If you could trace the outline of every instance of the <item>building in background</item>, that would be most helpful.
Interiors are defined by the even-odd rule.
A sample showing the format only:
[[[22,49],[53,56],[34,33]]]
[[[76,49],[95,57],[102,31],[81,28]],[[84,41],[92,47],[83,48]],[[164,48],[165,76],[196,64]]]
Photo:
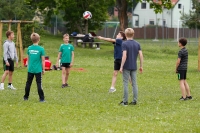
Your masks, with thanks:
[[[134,9],[133,12],[133,27],[141,27],[151,25],[158,25],[172,28],[176,28],[179,24],[179,23],[182,13],[185,14],[189,14],[190,10],[192,10],[192,0],[171,0],[173,5],[173,8],[169,10],[163,7],[163,13],[161,13],[155,14],[154,9],[153,10],[150,6],[150,3],[146,2],[146,0],[141,1],[143,2],[138,2],[138,3]],[[158,0],[154,0],[154,2],[158,2]]]

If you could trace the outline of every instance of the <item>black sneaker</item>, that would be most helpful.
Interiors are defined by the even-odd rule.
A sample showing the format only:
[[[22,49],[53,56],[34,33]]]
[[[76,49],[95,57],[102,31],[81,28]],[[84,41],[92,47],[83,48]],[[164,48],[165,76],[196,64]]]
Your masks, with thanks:
[[[130,103],[128,104],[130,105],[136,105],[137,103],[138,102],[134,101]]]
[[[70,87],[69,84],[68,85],[66,82],[65,87]]]
[[[181,97],[179,100],[187,100],[187,96],[186,98]]]
[[[192,96],[186,96],[187,99],[191,100],[192,98]]]
[[[24,101],[27,101],[28,99],[29,98],[24,98]]]
[[[124,102],[122,101],[118,104],[121,105],[127,106],[128,104],[128,102]]]
[[[45,102],[45,100],[40,99],[39,102]]]

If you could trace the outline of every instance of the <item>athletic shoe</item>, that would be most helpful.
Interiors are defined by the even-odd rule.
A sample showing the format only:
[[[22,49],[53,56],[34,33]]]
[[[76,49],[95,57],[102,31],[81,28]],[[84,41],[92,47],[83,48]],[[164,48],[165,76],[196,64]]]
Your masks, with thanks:
[[[1,83],[0,86],[0,90],[4,90],[4,83]]]
[[[124,102],[122,101],[118,104],[120,105],[127,106],[128,104],[128,102]]]
[[[128,104],[130,105],[136,105],[137,103],[138,102],[134,101],[130,103]]]
[[[192,96],[186,96],[187,99],[192,100]]]
[[[116,91],[116,89],[114,88],[110,88],[109,91],[109,93],[112,93]]]
[[[29,98],[24,98],[24,101],[27,101],[28,99]]]
[[[70,87],[69,84],[68,85],[66,82],[65,87]]]
[[[181,97],[179,100],[187,100],[187,96],[186,98]]]
[[[47,102],[45,100],[41,100],[38,102]]]
[[[13,88],[15,87],[11,84],[12,85],[8,85],[8,88],[14,90],[16,90],[16,88]]]
[[[65,88],[66,87],[65,84],[62,84],[61,88]]]

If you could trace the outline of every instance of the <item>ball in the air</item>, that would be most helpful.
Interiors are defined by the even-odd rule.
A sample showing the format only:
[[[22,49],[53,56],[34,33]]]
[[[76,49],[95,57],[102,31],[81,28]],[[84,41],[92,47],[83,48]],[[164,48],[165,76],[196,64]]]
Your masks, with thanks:
[[[91,19],[92,17],[92,15],[90,11],[85,11],[83,14],[84,19]]]

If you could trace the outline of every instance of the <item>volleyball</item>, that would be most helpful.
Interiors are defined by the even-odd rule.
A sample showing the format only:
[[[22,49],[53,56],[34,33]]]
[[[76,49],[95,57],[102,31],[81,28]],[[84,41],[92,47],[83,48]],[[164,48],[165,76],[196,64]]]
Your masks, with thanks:
[[[90,11],[85,11],[83,14],[83,18],[86,19],[91,19],[92,17],[92,15]]]

